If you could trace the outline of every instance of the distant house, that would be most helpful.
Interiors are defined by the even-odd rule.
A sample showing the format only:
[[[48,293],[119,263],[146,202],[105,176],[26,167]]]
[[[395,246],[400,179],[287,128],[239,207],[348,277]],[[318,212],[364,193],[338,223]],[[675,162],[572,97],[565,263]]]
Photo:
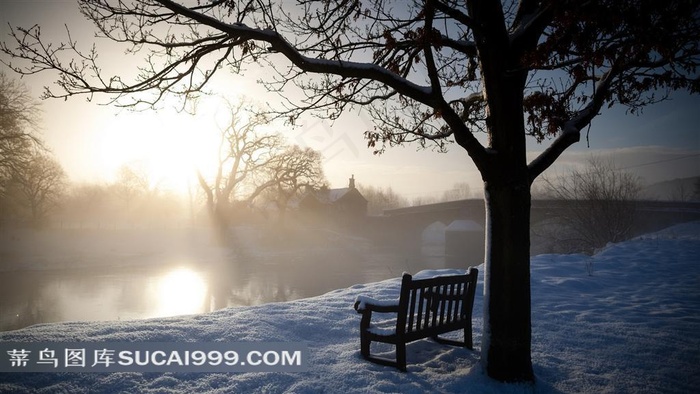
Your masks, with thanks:
[[[367,214],[367,206],[368,202],[357,189],[355,186],[354,174],[349,180],[348,187],[336,189],[323,188],[305,193],[298,202],[298,206],[299,212],[303,215],[311,215],[324,218],[341,219],[339,220],[352,219],[351,220],[364,218]]]

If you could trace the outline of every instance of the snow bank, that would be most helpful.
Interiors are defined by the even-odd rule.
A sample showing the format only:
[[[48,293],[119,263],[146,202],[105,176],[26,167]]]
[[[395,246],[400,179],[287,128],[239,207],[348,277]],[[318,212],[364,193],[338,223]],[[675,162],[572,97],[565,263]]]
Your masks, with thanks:
[[[700,386],[700,301],[700,222],[680,226],[609,247],[593,257],[581,255],[542,255],[532,259],[533,327],[533,360],[538,381],[534,391],[542,393],[577,392],[615,393],[624,392],[692,392]],[[424,393],[508,393],[531,392],[529,387],[496,383],[484,377],[480,363],[483,288],[477,290],[474,315],[474,351],[435,344],[425,339],[408,345],[408,373],[366,362],[359,355],[359,316],[352,308],[355,299],[362,294],[378,299],[397,299],[401,278],[354,286],[309,299],[251,307],[234,308],[193,316],[123,322],[42,324],[19,330],[0,333],[1,341],[157,341],[208,342],[264,341],[303,342],[308,343],[310,372],[300,373],[172,374],[125,373],[4,374],[0,380],[0,393],[34,391],[84,393],[91,392],[198,392],[229,393],[233,392],[298,393],[335,392]],[[434,271],[416,276],[440,273]]]

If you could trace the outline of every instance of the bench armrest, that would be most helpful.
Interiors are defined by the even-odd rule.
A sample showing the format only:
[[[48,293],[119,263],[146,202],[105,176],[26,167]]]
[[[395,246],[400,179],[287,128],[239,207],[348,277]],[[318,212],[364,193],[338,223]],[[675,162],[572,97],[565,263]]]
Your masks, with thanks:
[[[371,311],[383,313],[399,312],[399,300],[378,300],[365,296],[361,295],[357,297],[354,305],[354,309],[359,313],[363,313],[366,311]]]

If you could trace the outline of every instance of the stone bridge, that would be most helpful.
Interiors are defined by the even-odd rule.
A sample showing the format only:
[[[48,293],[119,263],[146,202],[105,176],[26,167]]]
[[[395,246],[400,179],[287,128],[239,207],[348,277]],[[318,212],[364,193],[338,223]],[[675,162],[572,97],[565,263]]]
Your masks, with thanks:
[[[483,229],[485,225],[485,211],[483,199],[470,199],[404,208],[385,210],[383,215],[368,218],[371,230],[377,236],[389,241],[399,242],[408,247],[419,247],[424,243],[425,233],[431,230],[431,225],[439,231],[440,226],[435,224],[440,221],[443,231],[456,221],[469,221],[471,239],[460,239],[461,249],[480,250],[483,256]],[[678,223],[700,220],[700,202],[644,201],[635,202],[638,216],[631,235],[638,235],[649,232],[657,231]],[[531,205],[531,224],[534,225],[547,219],[555,217],[566,209],[569,202],[558,200],[532,200]],[[445,232],[445,242],[450,243],[449,232]],[[474,230],[480,227],[481,233]]]

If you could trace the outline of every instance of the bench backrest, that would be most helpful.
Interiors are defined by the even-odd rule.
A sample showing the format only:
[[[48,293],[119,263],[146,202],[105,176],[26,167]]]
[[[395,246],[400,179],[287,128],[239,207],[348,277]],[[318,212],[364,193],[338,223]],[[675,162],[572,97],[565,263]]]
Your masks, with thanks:
[[[396,331],[399,336],[403,336],[407,341],[441,334],[463,328],[465,324],[471,324],[472,311],[478,272],[476,268],[470,268],[467,274],[442,276],[425,279],[414,280],[410,274],[403,274]]]

